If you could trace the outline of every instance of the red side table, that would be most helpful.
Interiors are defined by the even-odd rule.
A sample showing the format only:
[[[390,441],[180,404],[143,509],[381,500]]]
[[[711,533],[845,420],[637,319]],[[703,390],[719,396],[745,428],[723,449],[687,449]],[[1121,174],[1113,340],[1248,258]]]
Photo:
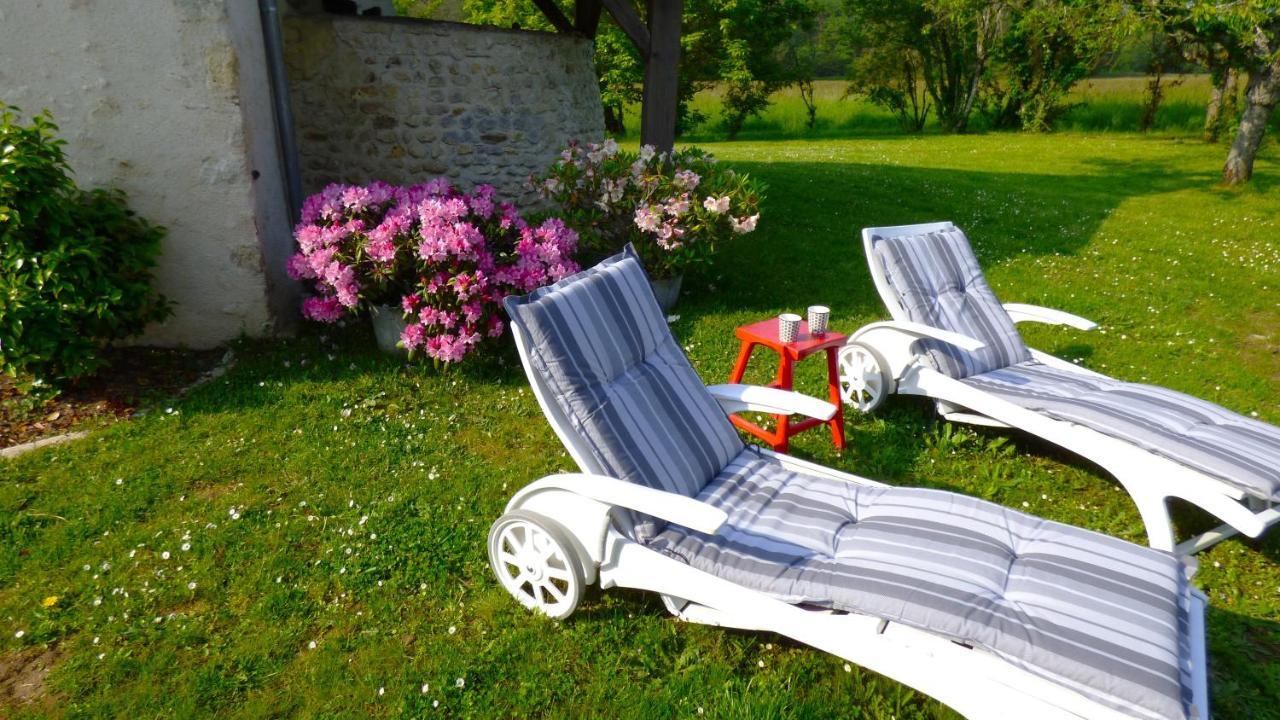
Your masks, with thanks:
[[[774,451],[788,452],[790,437],[821,425],[829,426],[835,447],[842,451],[845,445],[844,424],[837,366],[837,353],[847,340],[847,335],[830,331],[820,338],[809,335],[807,322],[801,321],[796,342],[784,343],[779,339],[778,318],[738,327],[734,333],[741,342],[741,349],[729,380],[730,384],[741,382],[753,350],[758,345],[774,350],[780,357],[776,378],[768,386],[788,390],[793,390],[793,368],[795,363],[819,352],[826,352],[829,399],[837,408],[836,414],[827,422],[811,417],[792,424],[788,415],[775,415],[776,427],[772,432],[736,415],[729,417],[734,425],[769,444]]]

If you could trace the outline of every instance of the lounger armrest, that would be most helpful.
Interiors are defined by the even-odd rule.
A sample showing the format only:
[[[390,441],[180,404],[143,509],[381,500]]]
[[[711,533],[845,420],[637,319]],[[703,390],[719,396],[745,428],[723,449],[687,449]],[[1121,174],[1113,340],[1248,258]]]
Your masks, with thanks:
[[[918,339],[931,339],[940,341],[950,344],[967,351],[974,351],[982,349],[986,345],[980,340],[963,334],[952,332],[915,322],[894,320],[888,321],[874,322],[863,327],[856,332],[851,341],[857,341],[860,337],[873,332],[894,331],[912,338],[913,342]]]
[[[581,473],[566,473],[546,476],[522,488],[512,499],[512,505],[527,496],[545,490],[564,490],[612,506],[626,508],[704,533],[713,534],[729,519],[724,511],[690,497],[655,489],[606,476]]]
[[[1064,325],[1084,331],[1090,331],[1098,328],[1097,324],[1085,318],[1062,311],[1033,305],[1016,303],[1004,303],[1003,307],[1014,322],[1034,322],[1053,325]]]
[[[799,414],[825,421],[831,419],[837,411],[837,407],[831,403],[800,393],[768,387],[740,384],[719,384],[706,388],[728,414],[746,411],[753,411],[781,415]]]

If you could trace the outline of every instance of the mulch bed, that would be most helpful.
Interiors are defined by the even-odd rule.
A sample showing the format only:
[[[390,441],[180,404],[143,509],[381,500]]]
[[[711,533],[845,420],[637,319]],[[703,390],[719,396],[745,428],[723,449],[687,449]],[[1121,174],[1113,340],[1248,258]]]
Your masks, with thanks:
[[[107,350],[109,364],[96,374],[77,381],[52,398],[40,399],[22,394],[11,379],[0,375],[0,449],[67,432],[76,427],[127,418],[144,404],[172,396],[193,383],[219,363],[226,351],[221,349],[198,351],[140,347],[126,347]]]

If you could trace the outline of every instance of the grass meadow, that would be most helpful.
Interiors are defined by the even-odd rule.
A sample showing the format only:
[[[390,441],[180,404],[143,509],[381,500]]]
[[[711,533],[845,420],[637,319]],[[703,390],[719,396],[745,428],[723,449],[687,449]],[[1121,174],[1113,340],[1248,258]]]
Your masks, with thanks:
[[[53,668],[24,702],[8,687],[0,697],[0,718],[311,718],[953,718],[953,712],[911,689],[777,636],[681,624],[666,614],[658,597],[625,591],[591,592],[576,615],[560,623],[532,616],[503,593],[486,567],[485,534],[511,494],[524,483],[571,466],[529,392],[509,340],[467,366],[443,371],[378,355],[366,324],[303,330],[293,340],[239,343],[237,366],[211,384],[80,441],[0,462],[0,665],[42,658]],[[1176,134],[1068,133],[897,136],[886,132],[844,139],[704,142],[709,151],[770,185],[759,230],[724,248],[711,270],[689,278],[673,329],[706,382],[724,382],[738,348],[731,331],[739,324],[820,302],[832,307],[832,326],[846,332],[884,316],[856,239],[862,226],[952,219],[968,231],[1001,299],[1059,307],[1102,323],[1094,334],[1039,326],[1025,330],[1028,343],[1124,379],[1159,383],[1280,424],[1280,155],[1269,145],[1250,186],[1232,191],[1216,185],[1224,150]],[[1140,516],[1118,485],[1087,463],[1016,434],[947,424],[921,399],[893,398],[874,415],[849,417],[849,450],[836,455],[823,432],[795,439],[795,454],[888,482],[956,491],[1143,543]],[[1226,720],[1280,717],[1280,531],[1261,541],[1229,540],[1201,555],[1196,584],[1209,595],[1210,687],[1214,716]],[[838,104],[822,114],[830,129],[873,116],[865,107]],[[789,115],[782,101],[748,135],[785,131]],[[1180,507],[1176,524],[1183,535],[1211,525],[1198,511]],[[821,392],[818,362],[800,365],[798,389]],[[767,380],[767,363],[760,356],[747,381]]]
[[[789,87],[775,94],[769,107],[758,117],[749,119],[739,135],[740,140],[805,138],[818,139],[901,134],[902,130],[892,113],[859,97],[846,95],[847,83],[841,80],[821,80],[814,82],[817,119],[814,129],[807,128],[807,112],[797,90]],[[1055,124],[1057,131],[1137,131],[1142,112],[1147,82],[1146,77],[1107,77],[1084,80],[1074,88],[1067,101],[1069,108]],[[1151,132],[1158,135],[1200,136],[1210,87],[1208,75],[1182,75],[1165,78],[1164,97]],[[701,143],[726,139],[721,110],[722,89],[712,88],[695,96],[692,107],[706,116],[706,120],[690,130],[684,137],[685,141]],[[626,116],[627,136],[634,140],[639,138],[638,108],[632,107]],[[984,132],[988,122],[976,111],[971,121],[972,132]],[[924,134],[937,133],[932,115]],[[1272,125],[1280,129],[1280,116]]]

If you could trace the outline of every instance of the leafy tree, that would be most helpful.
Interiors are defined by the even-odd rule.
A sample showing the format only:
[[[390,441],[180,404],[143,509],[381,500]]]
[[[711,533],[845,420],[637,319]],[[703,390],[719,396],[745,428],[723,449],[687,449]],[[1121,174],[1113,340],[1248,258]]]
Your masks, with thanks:
[[[1148,33],[1150,47],[1149,58],[1145,71],[1148,79],[1142,114],[1139,120],[1139,130],[1146,133],[1153,127],[1166,89],[1182,84],[1182,80],[1166,81],[1165,76],[1171,70],[1176,71],[1183,56],[1183,51],[1175,39],[1158,28],[1154,28]]]
[[[944,131],[962,132],[967,128],[1001,23],[1004,3],[999,0],[844,0],[849,21],[843,26],[854,34],[849,41],[853,51],[851,90],[895,112],[906,128],[921,129],[932,106]]]
[[[932,109],[930,97],[926,87],[923,69],[924,59],[919,51],[909,46],[876,44],[867,46],[853,58],[850,70],[851,78],[848,93],[862,95],[871,102],[892,112],[904,130],[915,133],[923,130]]]
[[[986,79],[986,108],[994,127],[1020,127],[1031,130],[1047,130],[1066,109],[1065,99],[1074,85],[1092,73],[1123,36],[1128,25],[1124,5],[1116,0],[1015,0],[1007,5],[993,60],[993,70]]]
[[[804,0],[686,0],[683,33],[688,42],[682,47],[681,76],[688,76],[690,82],[704,87],[716,82],[723,82],[725,87],[722,114],[729,137],[735,137],[748,117],[759,115],[769,105],[769,97],[778,89],[796,82],[806,68],[785,61],[787,44],[797,30],[811,27],[813,11]]]
[[[1264,137],[1267,125],[1280,98],[1280,0],[1140,0],[1139,7],[1163,25],[1170,34],[1187,39],[1215,54],[1219,73],[1234,69],[1247,75],[1244,104],[1236,134],[1223,169],[1223,181],[1230,185],[1247,182],[1252,177],[1254,162]],[[1223,76],[1224,91],[1227,74]]]
[[[799,67],[785,62],[785,44],[797,27],[804,27],[812,13],[803,0],[685,0],[682,27],[677,129],[679,133],[706,119],[690,105],[695,94],[717,82],[725,83],[724,119],[731,135],[735,135],[747,118],[760,113],[769,103],[768,97],[778,89],[796,81]],[[624,132],[623,112],[626,105],[640,100],[644,69],[642,57],[606,12],[602,17],[596,40],[595,58],[607,128],[612,132]],[[531,0],[463,0],[464,13],[469,22],[547,30],[553,29]],[[564,6],[566,14],[572,16],[571,7]]]

